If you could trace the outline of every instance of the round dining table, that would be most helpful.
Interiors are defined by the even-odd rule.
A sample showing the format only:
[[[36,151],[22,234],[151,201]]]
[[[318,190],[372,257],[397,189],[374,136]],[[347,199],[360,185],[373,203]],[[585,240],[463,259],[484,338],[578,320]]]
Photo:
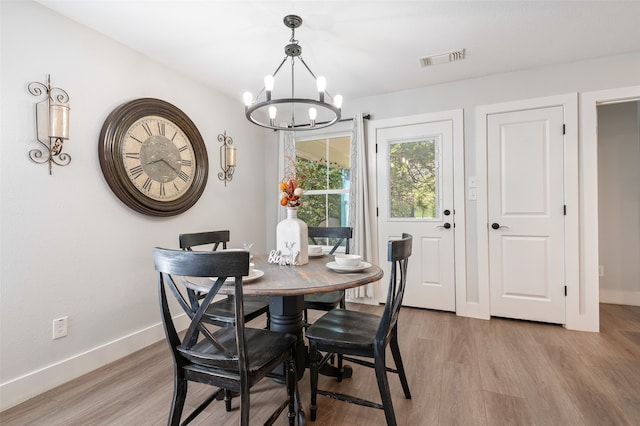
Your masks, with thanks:
[[[254,265],[254,272],[244,281],[243,288],[244,295],[269,295],[270,329],[276,331],[289,333],[297,336],[296,363],[298,378],[303,377],[308,353],[303,336],[303,322],[304,296],[308,294],[320,293],[357,287],[380,280],[383,276],[383,271],[379,266],[365,262],[360,265],[362,269],[356,272],[342,271],[337,271],[333,263],[334,257],[327,254],[309,258],[308,264],[292,266],[269,263],[267,255],[255,255],[251,261]],[[195,290],[203,290],[195,286]]]

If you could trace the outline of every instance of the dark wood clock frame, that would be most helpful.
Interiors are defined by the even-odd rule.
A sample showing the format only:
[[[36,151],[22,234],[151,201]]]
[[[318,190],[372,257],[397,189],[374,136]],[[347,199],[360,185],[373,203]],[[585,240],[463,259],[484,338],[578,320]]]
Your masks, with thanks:
[[[99,155],[100,165],[104,176],[110,188],[119,199],[132,209],[143,214],[153,216],[173,216],[184,212],[193,206],[198,200],[202,194],[206,185],[208,176],[208,157],[205,145],[202,137],[194,123],[185,113],[175,106],[162,100],[151,98],[142,98],[124,103],[118,107],[107,117],[101,131],[99,141]],[[176,200],[161,201],[148,197],[135,186],[128,177],[128,171],[125,166],[122,153],[123,147],[123,141],[129,128],[138,120],[148,116],[157,116],[170,121],[182,130],[193,146],[195,160],[193,181],[187,190]]]

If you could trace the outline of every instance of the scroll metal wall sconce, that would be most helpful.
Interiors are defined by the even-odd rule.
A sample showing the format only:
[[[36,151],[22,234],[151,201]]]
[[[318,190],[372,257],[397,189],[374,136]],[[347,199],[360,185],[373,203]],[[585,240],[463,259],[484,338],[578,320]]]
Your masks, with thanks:
[[[48,75],[46,84],[39,82],[30,82],[27,88],[30,94],[37,96],[47,96],[41,101],[36,103],[35,113],[36,125],[36,139],[44,148],[35,148],[29,151],[29,159],[38,164],[48,163],[50,176],[52,172],[52,165],[67,166],[71,161],[71,155],[62,152],[64,140],[69,139],[69,94],[64,90],[57,87],[51,87],[50,80],[50,75]]]
[[[231,181],[236,167],[236,148],[231,146],[233,142],[232,138],[226,135],[226,130],[224,133],[218,135],[218,141],[222,144],[220,147],[220,167],[222,171],[218,173],[218,178],[223,181],[226,188],[227,181]]]

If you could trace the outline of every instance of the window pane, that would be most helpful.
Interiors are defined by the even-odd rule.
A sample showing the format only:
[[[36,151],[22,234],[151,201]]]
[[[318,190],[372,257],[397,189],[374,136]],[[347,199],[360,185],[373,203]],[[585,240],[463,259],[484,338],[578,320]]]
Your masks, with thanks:
[[[298,173],[304,180],[302,188],[306,190],[348,189],[350,182],[350,137],[339,137],[337,138],[312,140],[310,141],[300,141],[296,143],[296,165]]]
[[[438,140],[434,139],[392,142],[389,147],[389,183],[390,217],[397,218],[436,218],[437,204],[439,189],[437,161],[437,148]]]
[[[304,221],[309,226],[348,226],[348,210],[349,198],[348,194],[322,194],[318,195],[304,195],[301,200],[301,205],[298,209],[298,218]]]
[[[328,169],[329,178],[328,189],[348,189],[350,182],[350,137],[342,137],[340,138],[334,138],[329,140],[329,171]]]

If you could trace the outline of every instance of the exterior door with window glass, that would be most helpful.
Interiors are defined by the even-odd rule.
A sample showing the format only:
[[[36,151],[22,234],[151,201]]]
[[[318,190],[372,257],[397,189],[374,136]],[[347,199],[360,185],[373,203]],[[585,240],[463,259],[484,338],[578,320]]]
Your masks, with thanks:
[[[389,266],[387,260],[387,240],[401,238],[402,233],[410,233],[413,237],[412,255],[409,261],[407,283],[402,305],[450,311],[455,311],[454,225],[453,196],[453,121],[448,120],[383,128],[378,128],[375,136],[377,147],[377,177],[379,256],[380,263],[385,269],[385,276],[389,276]],[[386,301],[387,283],[383,278],[381,287],[382,293],[381,301]]]

